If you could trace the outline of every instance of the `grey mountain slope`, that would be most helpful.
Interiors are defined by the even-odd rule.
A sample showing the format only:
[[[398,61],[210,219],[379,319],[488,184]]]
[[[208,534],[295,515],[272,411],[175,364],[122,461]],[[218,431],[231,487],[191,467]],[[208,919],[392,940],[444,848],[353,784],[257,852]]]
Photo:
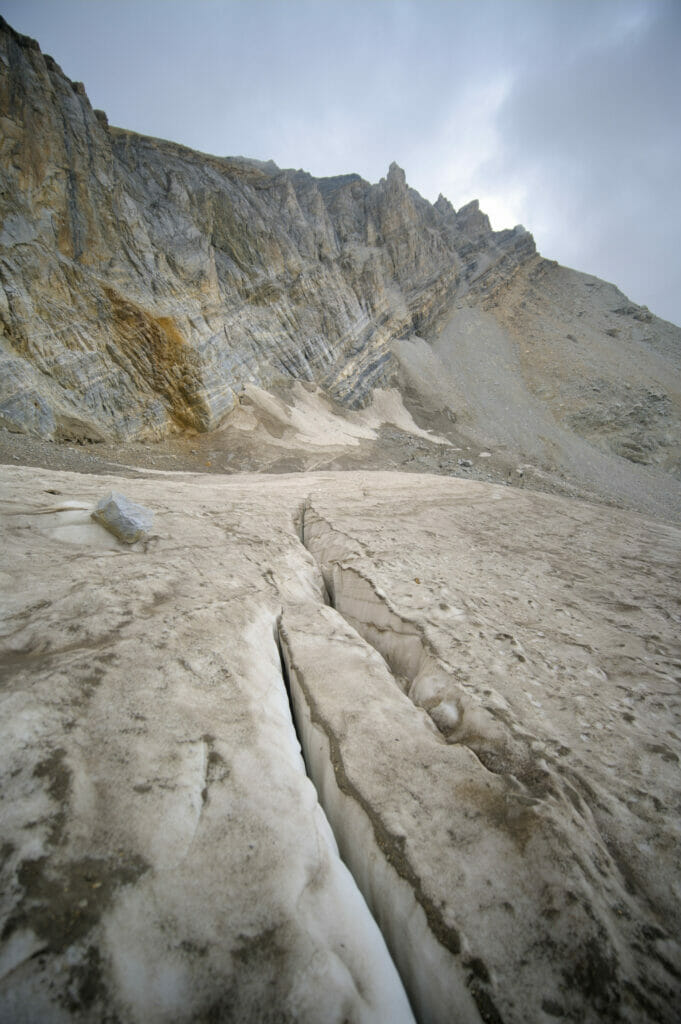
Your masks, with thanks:
[[[674,329],[660,331],[655,349],[645,335],[651,321],[638,322],[625,310],[636,311],[614,287],[542,260],[519,271],[505,302],[490,308],[460,304],[430,343],[416,337],[395,342],[392,348],[401,365],[403,383],[425,403],[457,410],[457,427],[480,447],[506,452],[523,464],[578,482],[583,494],[626,504],[634,500],[640,509],[652,514],[664,507],[667,515],[678,515],[681,492],[681,424],[675,411],[681,408],[681,380],[676,362],[664,343],[674,338]],[[575,304],[579,294],[590,307],[589,319],[579,315],[584,310],[564,309],[560,317],[554,316],[558,302]],[[552,287],[557,294],[548,308],[543,296]],[[529,310],[528,292],[534,287],[535,307]],[[533,274],[540,274],[541,286],[532,283]]]

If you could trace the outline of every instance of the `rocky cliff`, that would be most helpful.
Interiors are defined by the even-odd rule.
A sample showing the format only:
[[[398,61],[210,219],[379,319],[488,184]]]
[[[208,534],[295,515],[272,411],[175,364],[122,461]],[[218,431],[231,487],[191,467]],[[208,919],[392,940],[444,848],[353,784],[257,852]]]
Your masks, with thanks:
[[[495,233],[474,202],[457,213],[443,197],[433,206],[406,185],[404,172],[394,164],[376,186],[354,175],[323,179],[253,161],[206,156],[174,144],[109,127],[105,115],[92,109],[82,84],[71,82],[37,44],[3,25],[0,34],[0,113],[3,133],[0,256],[1,379],[0,416],[4,425],[54,439],[160,437],[178,428],[212,429],[225,417],[245,380],[267,385],[283,376],[318,382],[348,405],[358,405],[390,370],[390,341],[435,327],[458,296],[485,293],[535,253],[532,237],[521,228]]]

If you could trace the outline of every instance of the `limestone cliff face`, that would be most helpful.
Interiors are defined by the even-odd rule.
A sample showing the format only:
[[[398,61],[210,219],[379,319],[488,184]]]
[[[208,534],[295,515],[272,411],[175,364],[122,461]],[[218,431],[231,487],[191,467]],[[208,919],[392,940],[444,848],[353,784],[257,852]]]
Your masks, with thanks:
[[[390,342],[415,332],[426,333],[443,321],[454,300],[464,295],[485,295],[536,253],[532,237],[522,228],[495,233],[474,203],[457,212],[442,196],[433,206],[407,186],[403,171],[394,164],[377,186],[352,175],[317,180],[302,171],[282,171],[272,163],[206,156],[174,144],[109,127],[105,115],[92,109],[81,83],[72,83],[34,41],[19,35],[3,22],[0,28],[0,424],[51,438],[158,438],[178,429],[210,430],[233,406],[244,381],[267,385],[284,375],[318,382],[347,405],[358,405],[391,370]]]

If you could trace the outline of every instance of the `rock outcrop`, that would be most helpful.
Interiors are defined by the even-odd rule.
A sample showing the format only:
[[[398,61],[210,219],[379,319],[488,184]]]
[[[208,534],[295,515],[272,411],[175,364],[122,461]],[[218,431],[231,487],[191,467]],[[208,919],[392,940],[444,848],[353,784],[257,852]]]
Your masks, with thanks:
[[[0,32],[0,115],[3,135],[0,254],[0,423],[55,439],[160,437],[175,429],[207,430],[218,425],[245,381],[266,385],[283,376],[317,381],[348,405],[359,405],[390,369],[390,340],[434,327],[457,296],[486,291],[535,252],[532,237],[522,229],[493,233],[485,217],[470,205],[457,214],[444,199],[432,206],[406,185],[404,173],[395,163],[377,186],[352,175],[317,180],[302,171],[283,171],[271,163],[211,157],[171,143],[112,128],[91,106],[81,84],[71,82],[35,42],[18,35],[3,22]]]

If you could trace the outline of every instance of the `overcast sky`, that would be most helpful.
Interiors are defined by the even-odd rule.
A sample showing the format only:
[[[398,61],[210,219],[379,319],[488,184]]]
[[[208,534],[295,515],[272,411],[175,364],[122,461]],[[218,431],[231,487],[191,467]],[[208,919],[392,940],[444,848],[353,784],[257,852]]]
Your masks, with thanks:
[[[325,175],[354,171],[373,182],[384,176],[392,159],[405,168],[408,183],[433,202],[441,191],[457,207],[477,197],[496,229],[523,223],[533,234],[543,255],[617,283],[631,298],[681,325],[681,0],[212,0],[0,0],[0,10],[15,29],[35,37],[72,79],[83,80],[93,106],[105,109],[112,123],[218,154],[251,156]]]

